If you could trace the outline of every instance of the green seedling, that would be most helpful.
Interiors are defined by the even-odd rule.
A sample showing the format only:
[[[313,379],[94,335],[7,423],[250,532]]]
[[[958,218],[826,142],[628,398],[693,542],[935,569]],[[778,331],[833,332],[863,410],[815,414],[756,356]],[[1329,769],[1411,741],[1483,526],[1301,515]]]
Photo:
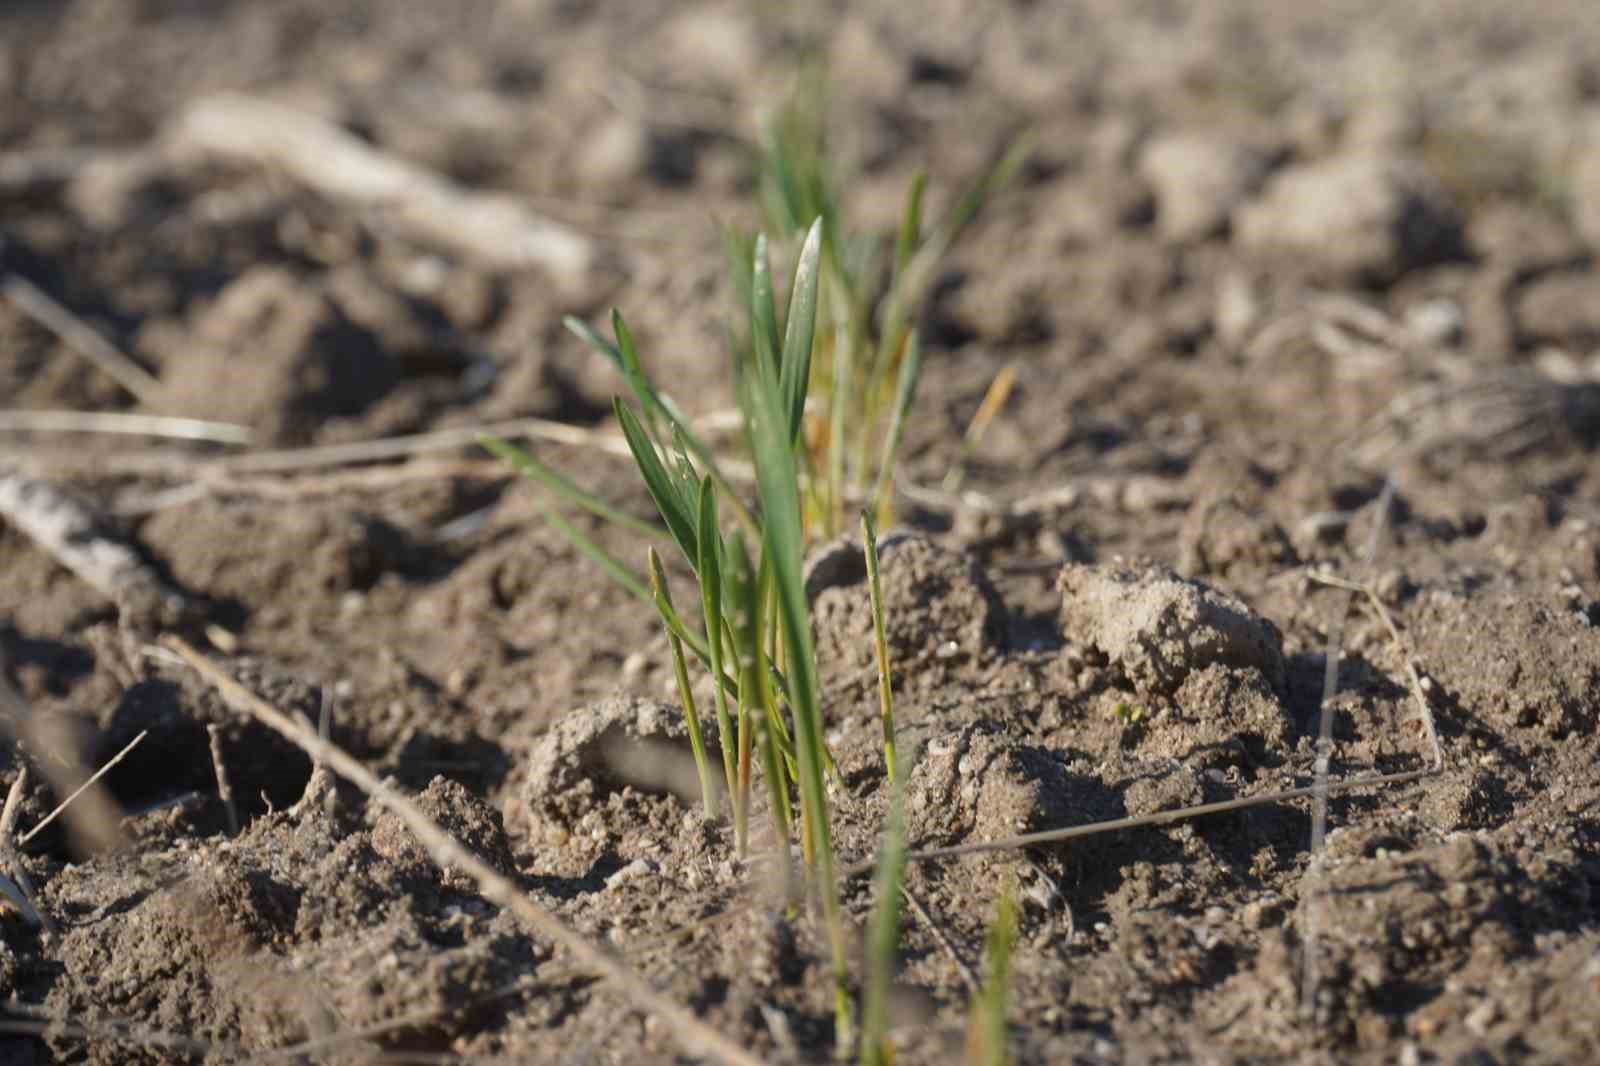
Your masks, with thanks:
[[[723,655],[724,639],[721,562],[723,547],[716,520],[716,490],[712,479],[708,474],[700,482],[697,513],[697,572],[700,576],[700,585],[709,656],[709,666],[714,677],[723,676]],[[725,779],[735,795],[734,816],[737,836],[742,848],[745,838],[746,794],[736,770],[739,748],[735,728],[727,708],[727,695],[721,686],[714,686],[714,699],[723,752]]]
[[[874,632],[879,684],[880,717],[882,725],[886,778],[892,788],[896,783],[895,734],[891,666],[886,636],[885,613],[882,594],[875,522],[870,510],[865,510],[860,514]]]
[[[970,1066],[1011,1066],[1008,1026],[1008,1011],[1011,958],[1017,933],[1017,914],[1014,885],[1008,884],[1002,892],[986,939],[984,984],[973,999],[969,1018],[967,1060]]]
[[[708,761],[681,641],[669,625],[667,634],[674,667],[674,672],[701,787],[706,819],[716,819],[718,807],[717,792]],[[658,554],[653,546],[647,549],[647,569],[652,593],[658,605],[664,605],[663,618],[671,608],[670,593]],[[728,730],[723,729],[723,751],[727,751]],[[723,694],[719,685],[716,693],[720,710]],[[717,642],[712,641],[713,663],[716,663],[715,649]],[[721,673],[714,664],[713,671]]]
[[[875,878],[875,902],[869,928],[867,974],[864,986],[859,1059],[861,1066],[891,1066],[894,1057],[889,1035],[889,1005],[899,943],[902,884],[906,858],[906,844],[901,791],[895,788],[891,802],[889,819],[885,831]]]
[[[769,227],[786,240],[814,218],[822,219],[821,326],[814,359],[815,407],[806,421],[801,454],[804,515],[808,538],[825,538],[839,533],[850,502],[872,506],[881,522],[891,520],[892,472],[921,371],[913,327],[941,261],[959,235],[993,195],[1011,181],[1027,157],[1030,146],[1021,139],[978,181],[960,197],[948,215],[931,229],[924,226],[925,175],[917,175],[909,187],[891,262],[885,270],[874,242],[850,230],[837,179],[827,162],[819,86],[802,92],[767,125],[759,181]],[[760,303],[766,282],[751,271],[755,238],[729,231],[725,240],[733,261],[736,293],[741,301]],[[732,342],[758,354],[773,338],[759,327]]]
[[[797,833],[833,955],[838,1040],[850,1046],[852,1023],[826,778],[837,773],[826,747],[801,557],[809,538],[837,533],[849,501],[866,506],[869,538],[876,541],[872,518],[888,519],[892,497],[892,472],[920,375],[921,353],[913,325],[942,255],[989,196],[1011,178],[1027,153],[1019,144],[960,199],[942,223],[924,229],[924,177],[912,181],[889,270],[878,270],[872,244],[849,232],[824,161],[819,115],[796,106],[769,130],[761,181],[769,220],[785,251],[799,244],[782,315],[766,237],[727,233],[744,322],[730,346],[738,400],[757,485],[754,502],[742,498],[715,455],[674,402],[650,380],[622,314],[613,311],[610,337],[571,317],[564,324],[619,371],[627,395],[614,401],[614,415],[661,524],[643,522],[590,495],[534,457],[499,440],[484,444],[548,491],[540,503],[551,522],[633,596],[655,608],[666,630],[708,814],[719,811],[719,791],[693,700],[689,656],[711,671],[722,766],[738,851],[746,852],[754,770],[762,770],[776,840],[782,847]],[[642,575],[620,561],[561,512],[571,507],[656,540],[669,539],[695,576],[701,600],[697,619],[681,615],[671,601],[662,557],[652,548]],[[874,592],[887,772],[897,784],[889,664],[874,544]]]
[[[808,606],[802,574],[802,527],[797,442],[808,376],[784,373],[785,366],[810,355],[789,346],[798,337],[809,346],[812,331],[794,329],[792,321],[780,363],[758,354],[753,367],[744,365],[739,390],[757,475],[762,518],[764,559],[770,561],[791,718],[798,771],[803,845],[807,864],[815,876],[834,960],[840,1031],[848,1031],[849,1007],[843,922],[839,904],[825,780],[826,756]],[[791,319],[799,306],[815,313],[816,268],[821,222],[814,224],[797,270],[791,297]],[[759,283],[756,290],[755,328],[761,330],[762,298]],[[793,381],[796,392],[791,396],[784,387]]]
[[[1117,720],[1126,728],[1132,729],[1142,723],[1147,714],[1146,708],[1120,700],[1107,715]]]
[[[551,520],[624,586],[654,606],[667,629],[708,810],[715,810],[714,783],[693,707],[684,647],[711,671],[725,778],[731,797],[735,834],[741,854],[746,846],[752,753],[760,748],[778,840],[790,839],[791,780],[797,787],[801,845],[816,889],[834,960],[840,1035],[847,1039],[852,1015],[846,985],[844,929],[837,891],[825,775],[832,762],[826,751],[809,615],[802,574],[803,525],[801,436],[815,339],[824,222],[813,223],[797,257],[785,318],[780,323],[765,237],[755,239],[749,273],[751,349],[733,353],[738,398],[757,481],[757,508],[740,506],[711,454],[675,407],[651,385],[622,316],[614,313],[612,342],[581,326],[576,331],[619,367],[634,402],[616,399],[614,414],[665,532],[694,573],[700,590],[702,632],[691,627],[670,602],[662,563],[653,548],[647,553],[648,573],[644,582],[549,506]],[[524,453],[496,441],[489,445],[564,501],[606,518],[592,498]],[[727,534],[718,525],[724,500],[735,523]]]

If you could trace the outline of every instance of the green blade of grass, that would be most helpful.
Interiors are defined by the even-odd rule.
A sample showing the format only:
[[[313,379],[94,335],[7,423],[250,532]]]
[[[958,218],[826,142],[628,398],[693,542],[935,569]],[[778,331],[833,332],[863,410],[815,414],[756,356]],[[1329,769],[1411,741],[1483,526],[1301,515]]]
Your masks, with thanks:
[[[919,170],[913,178],[897,239],[894,266],[896,277],[903,274],[921,239],[922,221],[922,205],[927,179],[927,172]]]
[[[848,1032],[849,1022],[844,934],[835,873],[824,776],[826,758],[817,685],[815,657],[801,566],[801,515],[795,454],[787,430],[787,417],[774,372],[758,365],[756,372],[745,376],[744,410],[754,455],[765,530],[765,550],[771,561],[784,647],[802,804],[811,858],[834,959],[840,1034]]]
[[[564,327],[577,336],[596,352],[611,360],[619,371],[625,373],[626,367],[620,350],[585,322],[573,315],[566,315],[562,321]]]
[[[896,788],[891,797],[890,810],[874,884],[875,904],[869,927],[867,969],[863,1000],[859,1063],[863,1066],[892,1066],[894,1055],[889,1038],[889,1006],[899,944],[901,896],[906,850],[901,792]]]
[[[1017,931],[1017,919],[1013,885],[1007,884],[997,903],[995,916],[987,935],[985,955],[985,978],[982,988],[974,998],[969,1023],[967,1061],[974,1066],[1011,1066],[1008,1025],[1008,1008],[1011,958]]]
[[[850,399],[854,392],[856,373],[854,356],[856,351],[850,316],[841,314],[835,325],[835,337],[832,349],[832,375],[829,417],[828,453],[826,457],[826,485],[827,509],[825,529],[831,533],[842,525],[849,473],[845,462],[848,450],[845,443]]]
[[[596,563],[620,586],[646,603],[654,602],[643,581],[623,564],[591,538],[571,523],[553,507],[536,497],[535,504],[544,512],[546,519],[568,538],[577,549]]]
[[[754,519],[739,501],[728,479],[722,472],[714,454],[687,425],[682,415],[668,399],[657,392],[644,375],[635,352],[625,358],[624,350],[606,339],[581,320],[573,316],[563,318],[564,326],[597,352],[612,362],[624,377],[641,408],[650,413],[650,418],[663,420],[675,431],[682,434],[682,441],[697,462],[712,475],[739,522],[751,535],[755,535]],[[633,353],[632,339],[624,324],[622,334],[628,338],[627,351]]]
[[[959,234],[975,217],[988,200],[1013,179],[1032,152],[1032,141],[1020,136],[1000,160],[961,197],[949,216],[938,226],[907,261],[903,270],[898,272],[880,313],[879,343],[869,388],[877,390],[891,369],[916,313],[937,271],[939,264]]]
[[[780,344],[767,237],[763,234],[756,238],[752,277],[751,320],[752,338],[758,360],[776,367],[780,351]]]
[[[499,438],[484,435],[478,440],[481,446],[508,463],[522,475],[545,486],[562,499],[598,517],[646,537],[657,537],[667,532],[662,528],[616,509],[598,497],[582,489],[551,468],[539,461],[526,451]]]
[[[790,233],[799,228],[803,201],[800,181],[797,176],[793,150],[795,139],[792,131],[793,121],[784,121],[788,116],[782,116],[767,132],[764,170],[768,178],[765,190],[765,201],[768,216],[780,234]]]
[[[701,785],[705,815],[708,820],[715,820],[717,808],[717,794],[711,774],[696,707],[684,657],[682,643],[674,631],[671,622],[666,625],[674,667],[675,680],[678,688],[693,755]],[[653,546],[647,549],[647,569],[652,594],[656,604],[671,607],[671,597],[659,556]],[[668,612],[662,611],[663,622],[667,622]],[[719,700],[722,695],[720,685],[716,689]]]
[[[880,712],[883,734],[884,753],[887,781],[891,788],[896,786],[896,752],[891,669],[886,634],[885,616],[879,568],[876,526],[870,508],[861,512],[864,552],[867,570],[879,680]]]
[[[698,560],[697,569],[704,613],[711,670],[714,676],[722,676],[723,588],[720,561],[721,538],[716,523],[716,499],[714,483],[708,475],[700,482],[698,502]],[[732,796],[736,840],[744,841],[746,813],[740,790],[737,762],[739,753],[738,737],[728,711],[726,697],[720,685],[715,688],[715,703],[726,782]]]
[[[790,293],[790,300],[780,367],[780,389],[788,409],[790,440],[797,440],[801,430],[805,401],[809,383],[815,323],[817,314],[819,267],[822,221],[820,215],[811,225],[797,262]]]
[[[661,406],[661,400],[649,383],[636,350],[631,333],[619,311],[612,309],[612,323],[618,355],[624,378],[644,415],[645,425],[649,427],[651,440],[658,443],[663,440],[656,413]]]
[[[768,709],[772,702],[771,683],[764,668],[762,621],[763,581],[753,568],[742,532],[735,530],[727,541],[728,587],[732,618],[730,627],[738,661],[740,777],[741,786],[747,788],[750,777],[749,759],[752,742],[756,742],[762,754],[776,839],[786,842],[790,839],[789,823],[790,799],[777,739],[765,724],[770,718]]]
[[[921,368],[921,347],[918,333],[913,330],[908,339],[906,352],[899,370],[890,422],[884,439],[879,469],[871,497],[873,506],[881,514],[887,510],[888,497],[892,484],[892,472],[904,431],[906,416],[914,399]]]
[[[1015,138],[1004,154],[959,201],[941,228],[943,240],[950,241],[977,215],[987,201],[1012,181],[1032,154],[1034,144],[1031,135],[1024,134]]]
[[[688,502],[680,492],[680,485],[663,463],[656,447],[632,411],[619,398],[614,401],[614,411],[643,480],[671,536],[692,566],[696,564],[698,556],[694,517]]]

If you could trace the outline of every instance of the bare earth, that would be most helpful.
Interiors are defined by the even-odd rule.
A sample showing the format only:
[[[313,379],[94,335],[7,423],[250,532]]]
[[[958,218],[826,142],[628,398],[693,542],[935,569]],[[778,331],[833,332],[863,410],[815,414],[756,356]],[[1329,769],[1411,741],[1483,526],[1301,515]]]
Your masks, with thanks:
[[[86,0],[6,5],[0,37],[0,409],[181,415],[248,425],[255,451],[357,441],[535,416],[613,437],[608,405],[620,382],[559,325],[624,309],[652,372],[696,415],[731,404],[721,336],[730,301],[715,220],[756,226],[752,142],[810,48],[830,65],[834,140],[858,226],[889,233],[911,174],[926,166],[934,216],[1024,127],[1038,144],[1029,165],[951,254],[922,322],[928,361],[904,456],[899,538],[883,559],[913,848],[946,846],[1295,788],[1311,783],[1330,631],[1344,647],[1332,711],[1334,777],[1427,769],[1434,721],[1444,768],[1420,781],[1335,795],[1325,847],[1313,856],[1308,801],[912,867],[896,1009],[900,1062],[962,1061],[969,987],[1000,886],[1014,880],[1023,902],[1010,1014],[1017,1063],[1600,1062],[1600,481],[1600,26],[1591,1],[1025,4],[870,4],[809,21],[773,6],[466,1],[436,4]],[[238,447],[0,428],[0,472],[65,488],[191,602],[191,612],[137,628],[13,523],[0,521],[0,653],[33,715],[59,724],[91,766],[150,732],[106,780],[127,817],[122,850],[85,857],[58,823],[21,848],[17,862],[55,933],[0,911],[0,1063],[232,1062],[297,1045],[282,1061],[670,1062],[673,1034],[424,854],[403,825],[347,788],[306,798],[310,761],[148,643],[175,625],[223,661],[253,692],[310,721],[332,708],[332,739],[409,791],[456,837],[677,1001],[769,1063],[827,1062],[835,1041],[825,938],[672,789],[687,746],[660,627],[539,518],[531,488],[459,444],[396,464],[199,468]],[[867,593],[849,553],[816,583],[814,606],[843,865],[872,860],[886,811]],[[492,214],[447,222],[324,187],[241,137],[226,91],[292,108],[461,192],[507,194]],[[156,379],[139,399],[30,314],[19,277],[101,333]],[[540,456],[639,516],[651,505],[623,461],[599,446],[534,442]],[[985,388],[1009,364],[1019,384],[954,495],[938,491]],[[1312,579],[1318,569],[1368,584],[1396,620],[1398,644],[1367,600]],[[230,833],[205,727],[217,734],[243,825]],[[20,832],[56,805],[43,772],[21,793]],[[560,254],[511,239],[539,217],[564,227]],[[844,901],[857,931],[872,907],[869,877],[852,877]],[[1317,957],[1314,999],[1302,998],[1307,944]],[[644,545],[595,526],[630,561]]]

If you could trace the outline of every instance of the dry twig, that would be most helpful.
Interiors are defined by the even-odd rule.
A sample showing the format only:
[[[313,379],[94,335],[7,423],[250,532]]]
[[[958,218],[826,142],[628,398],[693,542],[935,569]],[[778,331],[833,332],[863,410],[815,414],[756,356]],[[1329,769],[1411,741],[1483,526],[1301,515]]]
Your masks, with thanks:
[[[52,410],[0,410],[0,432],[65,432],[141,436],[232,444],[248,444],[253,436],[248,426],[188,418],[115,412],[87,412]]]
[[[567,286],[584,284],[598,256],[592,240],[575,230],[536,215],[512,196],[474,191],[363,142],[325,119],[262,99],[224,93],[198,101],[179,118],[170,132],[173,146],[206,157],[248,162],[278,169],[325,196],[381,213],[385,220],[416,237],[454,250],[498,270],[542,267]]]
[[[99,333],[28,280],[13,272],[0,279],[0,291],[16,309],[55,334],[76,353],[93,364],[137,399],[151,402],[161,390],[160,382],[141,366],[114,346]]]
[[[98,783],[102,777],[118,764],[147,737],[148,730],[141,732],[77,788],[68,795],[44,818],[17,841],[19,846],[27,843],[67,810],[71,804],[87,791]]]
[[[224,805],[229,825],[230,836],[237,836],[240,830],[238,813],[226,767],[221,744],[221,728],[213,722],[207,726],[210,754],[218,789],[218,794]]]
[[[14,834],[16,820],[20,811],[20,801],[26,789],[28,774],[27,766],[19,757],[17,774],[8,792],[3,808],[0,812],[0,867],[4,867],[9,873],[0,872],[0,895],[4,895],[30,923],[54,931],[53,922],[31,902],[37,894],[26,872],[21,866],[15,851]]]
[[[7,676],[5,656],[0,652],[0,727],[26,744],[56,795],[72,795],[79,802],[66,808],[75,839],[88,851],[108,850],[121,845],[120,811],[107,792],[89,777],[77,760],[75,748],[60,717],[35,715]]]
[[[130,546],[109,536],[93,512],[49,483],[0,468],[0,515],[64,566],[126,612],[173,622],[191,609],[179,591],[171,588]]]

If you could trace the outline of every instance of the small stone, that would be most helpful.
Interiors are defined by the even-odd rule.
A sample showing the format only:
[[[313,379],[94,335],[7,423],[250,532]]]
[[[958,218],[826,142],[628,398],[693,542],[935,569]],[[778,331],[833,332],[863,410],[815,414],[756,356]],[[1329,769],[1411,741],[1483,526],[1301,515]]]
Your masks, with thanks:
[[[1254,149],[1216,136],[1182,133],[1158,137],[1146,145],[1140,157],[1139,173],[1154,189],[1158,206],[1157,225],[1162,235],[1170,241],[1181,242],[1206,239],[1225,228],[1234,209],[1256,190],[1266,173],[1266,158]]]
[[[1219,340],[1230,349],[1239,349],[1254,331],[1262,316],[1261,299],[1249,278],[1239,272],[1228,272],[1218,286],[1213,322]]]
[[[633,881],[648,877],[656,872],[655,864],[645,858],[638,858],[624,866],[606,879],[606,889],[615,890]]]
[[[1297,260],[1313,274],[1338,282],[1387,283],[1410,269],[1458,256],[1462,249],[1462,225],[1456,209],[1435,180],[1420,165],[1399,157],[1380,154],[1357,154],[1293,167],[1276,175],[1257,201],[1243,207],[1235,216],[1235,236],[1246,250]]]
[[[1171,695],[1190,675],[1212,664],[1257,669],[1276,692],[1283,689],[1285,672],[1278,628],[1231,596],[1161,568],[1134,569],[1067,564],[1057,582],[1063,594],[1062,619],[1064,633],[1068,640],[1093,646],[1119,668],[1140,694]]]
[[[1403,324],[1406,334],[1416,345],[1427,347],[1453,347],[1459,345],[1465,334],[1465,315],[1459,303],[1451,299],[1439,298],[1426,301],[1407,309],[1404,315]]]
[[[575,176],[584,186],[605,188],[622,185],[640,176],[647,168],[651,153],[649,133],[643,123],[627,115],[616,113],[602,123],[585,139],[573,162]]]
[[[1519,339],[1527,345],[1554,345],[1578,352],[1586,352],[1600,346],[1600,276],[1585,271],[1549,275],[1532,282],[1518,292],[1515,303],[1515,317]]]

